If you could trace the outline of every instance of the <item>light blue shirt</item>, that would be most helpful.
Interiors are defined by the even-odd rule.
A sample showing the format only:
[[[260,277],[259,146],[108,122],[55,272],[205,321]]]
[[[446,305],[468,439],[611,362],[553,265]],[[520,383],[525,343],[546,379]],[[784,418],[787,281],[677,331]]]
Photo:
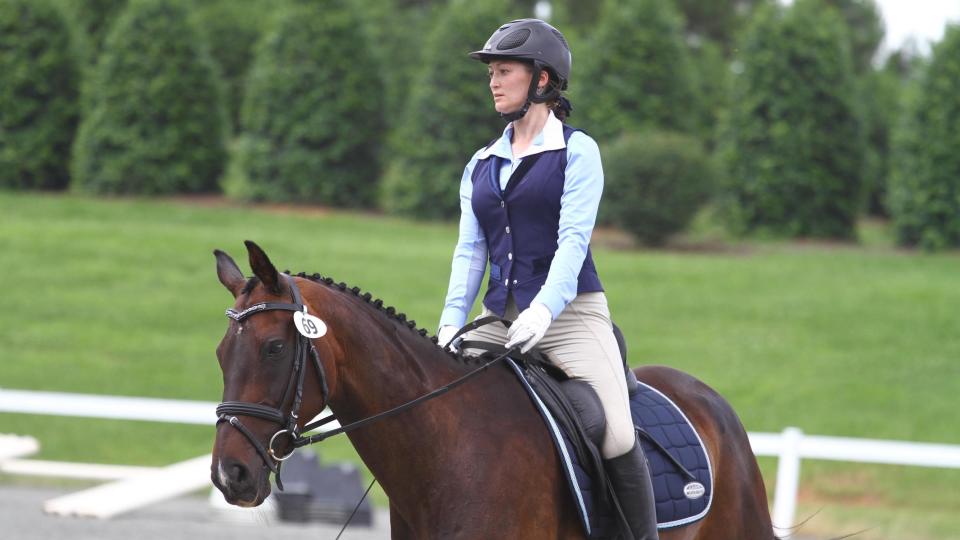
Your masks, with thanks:
[[[566,148],[567,159],[558,230],[558,248],[551,263],[546,282],[533,300],[546,305],[555,320],[577,293],[578,277],[586,256],[603,189],[603,173],[599,150],[595,141],[583,132],[574,132],[566,143],[563,139],[563,125],[551,112],[543,129],[534,139],[530,147],[518,156],[512,155],[512,123],[506,127],[501,137],[489,147],[477,151],[466,166],[460,184],[460,201],[461,213],[458,242],[454,251],[447,295],[439,326],[463,326],[478,294],[485,271],[488,258],[486,240],[472,208],[472,173],[477,162],[493,154],[504,159],[500,173],[501,189],[505,188],[510,176],[525,157],[542,152]]]

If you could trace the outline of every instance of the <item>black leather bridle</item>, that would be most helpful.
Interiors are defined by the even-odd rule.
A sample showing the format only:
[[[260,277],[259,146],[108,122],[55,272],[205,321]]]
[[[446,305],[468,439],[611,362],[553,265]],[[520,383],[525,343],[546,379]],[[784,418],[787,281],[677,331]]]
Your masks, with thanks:
[[[333,414],[304,426],[302,432],[298,426],[299,414],[306,368],[306,356],[310,356],[320,380],[323,403],[327,405],[329,394],[327,379],[319,354],[309,338],[297,331],[293,369],[289,382],[279,406],[283,407],[293,391],[293,401],[288,415],[281,409],[250,402],[236,401],[224,401],[216,407],[217,425],[226,421],[246,437],[274,475],[279,489],[283,490],[280,474],[281,463],[290,458],[296,448],[319,442],[327,438],[352,431],[380,419],[398,414],[423,402],[439,396],[459,386],[520,349],[519,345],[507,350],[457,379],[424,395],[388,410],[335,429],[307,436],[302,435],[337,419]],[[307,308],[302,302],[301,294],[293,278],[286,274],[280,274],[286,279],[291,289],[293,303],[264,302],[253,305],[239,312],[231,308],[226,310],[226,315],[239,323],[258,313],[275,310],[307,313]],[[263,445],[237,416],[248,416],[267,420],[283,426],[271,436],[267,445]],[[469,331],[494,322],[502,322],[509,327],[509,322],[495,316],[489,316],[472,322],[460,329],[451,341]],[[283,456],[274,451],[275,441],[285,433],[291,438],[291,451]]]
[[[310,339],[297,331],[295,342],[294,363],[290,378],[283,397],[279,403],[279,407],[283,407],[287,402],[292,391],[294,397],[288,414],[281,409],[255,403],[239,401],[224,401],[216,407],[217,423],[227,422],[243,434],[249,441],[275,476],[278,488],[283,489],[279,473],[282,462],[290,457],[301,439],[298,424],[308,354],[312,361],[320,380],[323,403],[326,404],[329,392],[326,375],[316,349]],[[265,302],[256,304],[238,312],[233,309],[226,309],[226,315],[239,323],[258,313],[276,310],[307,313],[307,308],[303,303],[299,289],[294,281],[289,275],[279,274],[285,277],[290,287],[293,299],[293,303]],[[249,416],[273,422],[283,426],[271,436],[267,445],[263,445],[257,438],[241,421],[237,416]],[[277,439],[286,433],[294,444],[289,453],[280,456],[274,448]],[[326,421],[333,421],[331,416]],[[316,426],[311,424],[310,429]]]

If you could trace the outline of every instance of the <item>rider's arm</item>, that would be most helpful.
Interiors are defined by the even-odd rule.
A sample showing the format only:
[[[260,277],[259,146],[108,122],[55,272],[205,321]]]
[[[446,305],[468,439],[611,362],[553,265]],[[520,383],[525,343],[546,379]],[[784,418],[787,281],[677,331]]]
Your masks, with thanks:
[[[477,161],[477,152],[465,168],[460,185],[460,201],[461,213],[458,242],[454,251],[445,305],[440,317],[439,326],[463,326],[478,294],[486,267],[487,255],[486,241],[477,219],[472,209],[472,173]]]
[[[578,277],[586,255],[593,229],[602,193],[604,179],[599,149],[595,141],[583,132],[574,132],[568,140],[564,190],[561,199],[559,226],[558,248],[552,261],[546,282],[533,301],[544,304],[551,312],[554,320],[577,293]]]

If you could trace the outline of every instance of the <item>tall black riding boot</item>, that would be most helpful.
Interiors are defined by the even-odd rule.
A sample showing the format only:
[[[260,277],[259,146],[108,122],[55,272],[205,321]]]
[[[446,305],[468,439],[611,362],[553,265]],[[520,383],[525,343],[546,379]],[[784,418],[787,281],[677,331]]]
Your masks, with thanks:
[[[632,533],[634,540],[658,540],[655,499],[646,458],[640,443],[636,441],[633,448],[625,454],[605,461],[607,471],[615,492]]]

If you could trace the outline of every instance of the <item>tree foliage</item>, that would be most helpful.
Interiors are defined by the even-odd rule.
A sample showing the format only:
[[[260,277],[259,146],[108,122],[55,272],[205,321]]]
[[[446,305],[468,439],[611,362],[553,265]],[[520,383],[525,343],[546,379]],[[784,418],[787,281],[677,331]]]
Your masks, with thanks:
[[[311,2],[295,2],[279,15],[272,28],[257,47],[250,73],[241,119],[242,133],[238,160],[243,173],[237,183],[227,186],[229,194],[248,199],[323,203],[336,206],[368,206],[373,203],[379,171],[379,157],[383,139],[382,86],[379,68],[373,60],[366,31],[359,14],[349,0],[330,0],[321,7]]]
[[[772,2],[772,0],[675,0],[685,20],[685,28],[688,33],[695,35],[702,39],[713,41],[727,50],[731,47],[737,34],[747,22],[751,13],[758,7]]]
[[[608,0],[603,6],[599,21],[587,51],[580,76],[574,75],[587,121],[583,127],[599,140],[613,137],[623,132],[647,129],[664,129],[683,132],[695,131],[699,114],[696,109],[694,67],[683,36],[682,19],[670,3],[657,0],[634,0],[627,2]]]
[[[126,5],[127,0],[56,0],[64,12],[77,26],[80,33],[79,39],[86,64],[91,65],[95,63],[103,47],[104,42],[113,22]]]
[[[862,176],[864,201],[863,208],[872,215],[887,216],[886,195],[891,163],[891,134],[900,110],[901,82],[896,73],[886,70],[878,70],[865,73],[857,81],[858,89],[857,93],[860,114],[866,141]]]
[[[665,243],[670,236],[685,229],[699,208],[708,200],[718,181],[718,171],[698,140],[692,136],[676,133],[652,131],[643,133],[626,133],[603,148],[605,181],[602,213],[605,219],[629,232],[643,244],[656,246]]]
[[[78,120],[79,65],[73,51],[66,22],[56,7],[46,0],[0,0],[0,187],[55,189],[64,188],[69,182],[69,155]]]
[[[445,3],[435,0],[422,1],[402,0],[353,0],[362,12],[373,46],[372,51],[376,61],[382,70],[383,91],[382,100],[386,111],[385,120],[390,130],[394,129],[403,119],[402,111],[415,77],[420,70],[426,36],[435,25],[437,17]]]
[[[466,56],[468,52],[479,49],[499,25],[513,18],[506,1],[476,2],[455,0],[439,17],[423,46],[421,67],[414,79],[402,121],[395,134],[392,159],[384,179],[382,194],[382,206],[389,211],[420,218],[434,219],[454,217],[459,211],[458,188],[464,165],[477,149],[502,132],[504,125],[493,108],[484,65]]]
[[[864,148],[855,103],[855,89],[848,42],[841,17],[818,0],[798,0],[788,9],[769,8],[759,12],[743,39],[724,137],[724,153],[730,174],[727,194],[735,227],[744,231],[764,230],[783,235],[843,238],[852,237],[861,193],[861,170]]]
[[[908,97],[906,111],[894,134],[893,172],[889,189],[889,202],[899,242],[905,245],[919,245],[927,249],[937,249],[960,246],[960,141],[960,26],[949,26],[942,41],[934,47],[931,62]]]
[[[197,25],[204,33],[211,55],[219,67],[226,91],[227,105],[232,127],[239,126],[240,111],[243,99],[247,73],[252,62],[254,46],[266,31],[276,7],[276,2],[272,0],[204,0],[195,3],[192,10]]]
[[[873,58],[885,34],[884,24],[878,7],[875,0],[825,0],[839,10],[847,26],[847,33],[854,62],[854,68],[861,74],[871,71]]]
[[[191,23],[185,5],[173,0],[131,0],[108,35],[90,82],[85,89],[90,94],[84,99],[89,107],[78,134],[75,147],[74,176],[79,188],[90,192],[156,194],[215,191],[225,160],[225,112],[221,87],[211,58],[199,32]]]

